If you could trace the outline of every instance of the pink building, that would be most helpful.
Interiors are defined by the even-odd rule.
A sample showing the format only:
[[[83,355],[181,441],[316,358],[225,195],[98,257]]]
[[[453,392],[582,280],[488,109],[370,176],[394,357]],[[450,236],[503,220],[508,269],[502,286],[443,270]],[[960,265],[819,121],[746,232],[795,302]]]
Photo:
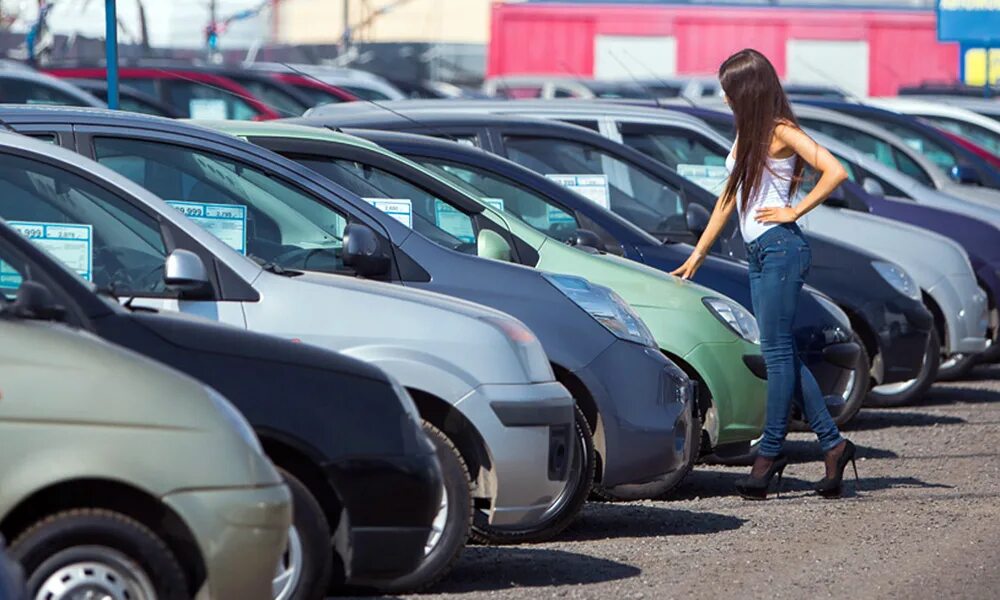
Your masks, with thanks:
[[[833,82],[857,94],[894,95],[900,85],[929,80],[957,80],[959,45],[937,43],[934,11],[699,6],[673,5],[572,4],[573,3],[497,3],[493,7],[487,72],[489,76],[508,74],[556,74],[583,77],[643,77],[714,73],[721,61],[730,53],[745,47],[757,48],[771,58],[782,77],[803,83]]]

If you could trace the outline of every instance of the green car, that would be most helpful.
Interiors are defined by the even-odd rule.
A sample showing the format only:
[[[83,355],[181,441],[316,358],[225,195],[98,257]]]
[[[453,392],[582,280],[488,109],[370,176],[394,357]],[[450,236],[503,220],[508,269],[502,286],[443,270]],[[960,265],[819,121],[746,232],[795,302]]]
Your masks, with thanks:
[[[418,172],[433,179],[440,187],[432,192],[439,197],[447,195],[471,198],[483,206],[483,216],[532,247],[540,257],[534,268],[551,272],[576,275],[613,289],[635,308],[653,334],[663,353],[699,382],[707,446],[703,451],[723,454],[744,450],[749,442],[759,436],[763,425],[767,383],[752,372],[748,364],[763,366],[755,321],[751,314],[734,302],[714,291],[629,260],[608,254],[592,254],[550,238],[511,214],[497,210],[495,200],[474,197],[413,162],[365,140],[323,129],[277,123],[213,122],[206,125],[276,150],[293,158],[304,158],[302,148],[307,148],[310,163],[320,159],[331,161],[347,156],[356,162],[358,148],[390,158],[401,167],[394,175],[393,198],[400,198],[400,171]],[[492,244],[479,242],[479,257],[510,260],[510,249],[499,235]],[[293,141],[308,142],[295,150],[283,148]],[[372,175],[376,170],[365,167],[360,173]],[[628,497],[627,491],[616,491],[616,496]],[[636,495],[641,495],[641,486],[636,486]],[[331,172],[323,172],[325,176],[336,178]],[[346,176],[357,177],[359,172],[355,171]]]

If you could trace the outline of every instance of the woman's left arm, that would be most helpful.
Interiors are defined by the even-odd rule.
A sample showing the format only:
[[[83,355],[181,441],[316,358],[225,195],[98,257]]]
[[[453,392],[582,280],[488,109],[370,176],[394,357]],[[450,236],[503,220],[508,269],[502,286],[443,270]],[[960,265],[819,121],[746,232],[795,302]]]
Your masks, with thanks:
[[[821,174],[820,179],[811,191],[794,207],[780,208],[761,208],[755,215],[755,220],[761,223],[782,223],[793,222],[810,211],[824,201],[849,176],[842,165],[827,149],[818,144],[799,128],[782,124],[776,127],[774,135],[803,160]]]

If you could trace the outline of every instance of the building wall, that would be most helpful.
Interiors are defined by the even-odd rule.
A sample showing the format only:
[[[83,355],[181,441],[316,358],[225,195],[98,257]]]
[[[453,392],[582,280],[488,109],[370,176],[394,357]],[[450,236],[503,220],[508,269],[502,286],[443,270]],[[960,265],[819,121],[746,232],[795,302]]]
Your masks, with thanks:
[[[539,4],[495,4],[493,8],[487,70],[489,75],[527,73],[594,76],[596,36],[638,36],[648,38],[674,38],[677,56],[670,59],[677,74],[713,74],[726,55],[749,46],[766,53],[782,77],[789,73],[788,46],[790,40],[828,43],[811,45],[820,64],[796,62],[793,68],[799,80],[857,82],[857,70],[867,71],[867,88],[852,91],[877,95],[895,94],[899,85],[929,79],[952,80],[958,77],[958,46],[936,42],[935,14],[931,11],[699,7],[670,5],[650,6]],[[666,75],[663,65],[632,64],[635,76]],[[866,52],[846,51],[858,44],[845,44],[842,55],[837,53],[838,42],[864,42]]]
[[[395,4],[396,6],[373,22],[371,26],[356,32],[356,39],[372,42],[399,42],[486,43],[489,34],[490,0],[350,0],[350,22],[355,25],[366,13],[365,6],[375,10]],[[339,41],[343,32],[343,0],[280,0],[278,11],[278,40],[285,43],[327,43]]]

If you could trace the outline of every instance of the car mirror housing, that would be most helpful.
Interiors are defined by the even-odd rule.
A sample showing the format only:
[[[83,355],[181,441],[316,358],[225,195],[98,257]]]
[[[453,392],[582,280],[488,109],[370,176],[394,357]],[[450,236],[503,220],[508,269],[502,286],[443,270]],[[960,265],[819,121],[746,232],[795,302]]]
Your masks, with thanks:
[[[65,308],[58,305],[49,289],[40,283],[28,280],[23,282],[17,291],[15,301],[4,308],[4,311],[18,318],[25,319],[55,321],[61,321],[65,316]]]
[[[582,229],[576,229],[569,241],[570,245],[583,249],[591,249],[600,252],[605,251],[605,247],[599,236],[593,230]]]
[[[981,180],[975,169],[971,167],[962,165],[954,165],[950,171],[950,175],[953,180],[964,185],[981,185]]]
[[[693,202],[688,204],[685,214],[686,225],[689,231],[696,236],[700,237],[707,227],[711,216],[709,212],[706,208],[699,204]]]
[[[883,197],[885,196],[885,190],[881,183],[874,179],[867,176],[862,183],[862,187],[866,193],[874,196]]]
[[[511,248],[507,241],[499,234],[487,229],[480,231],[477,237],[477,255],[483,258],[489,258],[506,262],[511,262]]]
[[[343,240],[343,262],[345,266],[354,270],[358,275],[366,277],[376,277],[385,275],[390,271],[391,259],[382,247],[381,241],[373,229],[361,223],[350,223],[345,229]]]
[[[201,258],[192,251],[181,249],[175,249],[166,258],[164,269],[164,282],[168,288],[180,293],[181,297],[190,299],[195,298],[203,298],[211,295],[211,287],[206,268]]]

